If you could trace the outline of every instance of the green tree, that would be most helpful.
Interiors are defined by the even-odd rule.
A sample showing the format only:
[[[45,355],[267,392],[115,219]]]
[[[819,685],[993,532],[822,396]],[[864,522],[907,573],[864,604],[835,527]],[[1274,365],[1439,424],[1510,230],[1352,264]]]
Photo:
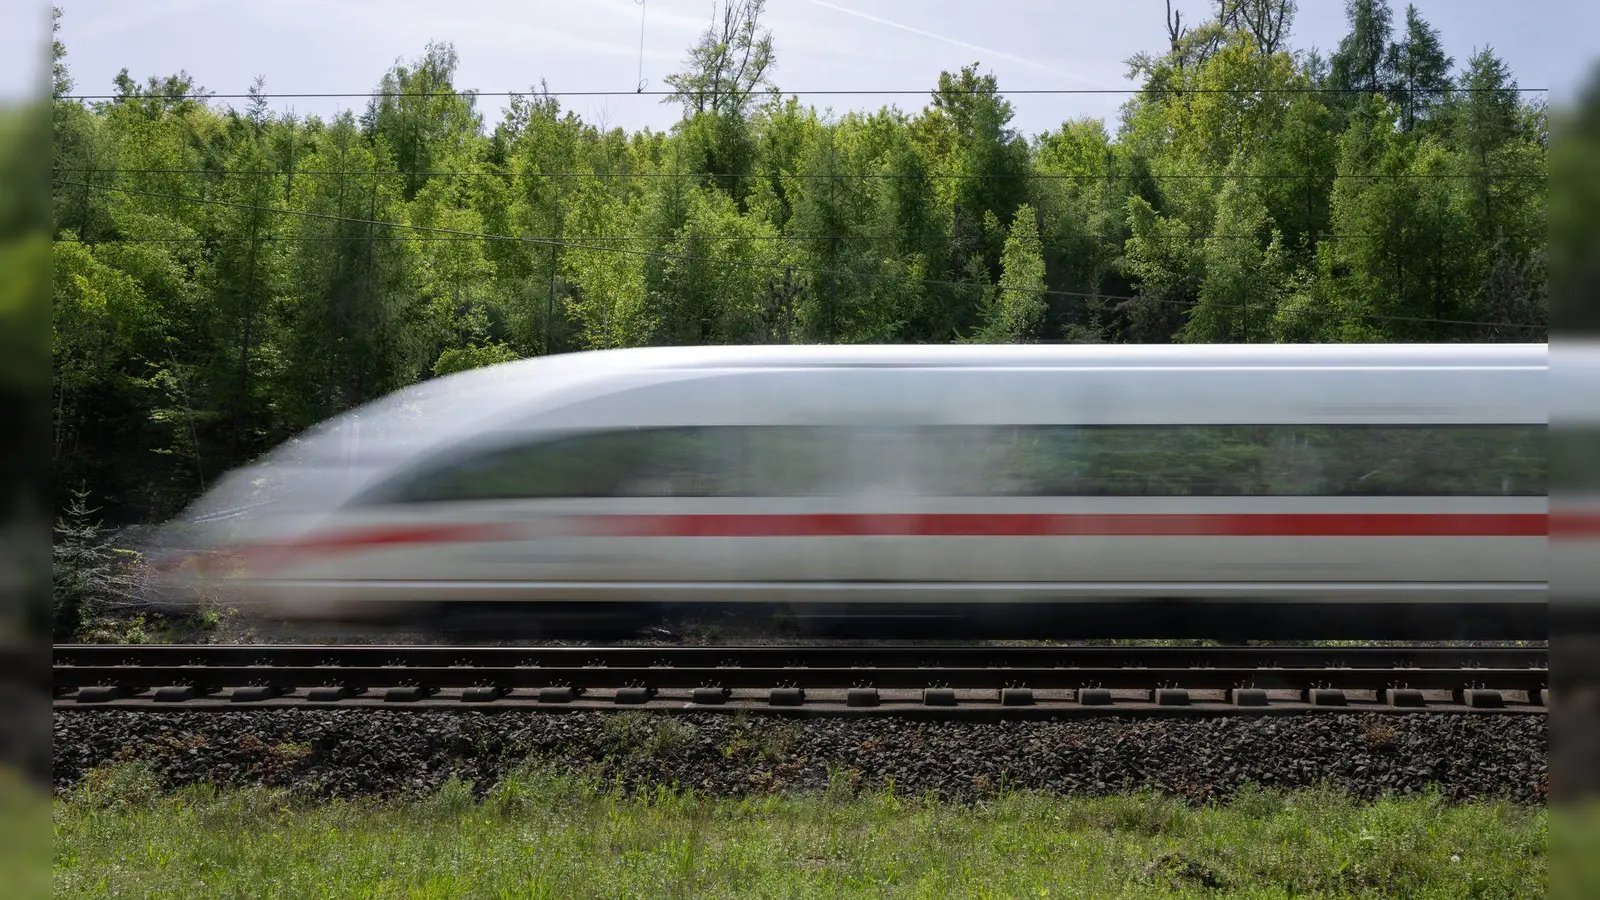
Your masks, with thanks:
[[[774,64],[771,32],[760,27],[766,0],[727,0],[713,7],[712,23],[690,50],[684,70],[668,76],[665,81],[675,89],[663,102],[682,104],[686,120],[705,112],[743,117],[755,92],[770,83],[769,74]]]
[[[270,399],[255,376],[260,372],[259,352],[277,297],[281,295],[282,250],[274,237],[284,229],[276,180],[262,173],[271,165],[258,137],[240,141],[228,161],[229,171],[241,173],[225,180],[222,195],[231,205],[218,211],[217,230],[219,237],[212,258],[212,308],[218,332],[207,341],[215,351],[209,379],[216,384],[218,417],[226,421],[228,450],[231,457],[249,456],[264,449],[268,433],[261,428]]]
[[[648,296],[644,316],[657,326],[651,343],[682,344],[739,343],[757,339],[764,332],[760,297],[767,277],[784,266],[783,252],[769,224],[741,215],[731,197],[709,189],[699,189],[689,194],[684,224],[664,250],[662,280],[659,290]]]
[[[1389,96],[1400,111],[1402,129],[1409,131],[1429,123],[1434,112],[1449,102],[1452,85],[1450,71],[1455,61],[1444,52],[1440,34],[1421,17],[1414,4],[1407,4],[1404,40],[1391,44],[1386,65],[1394,79]]]
[[[953,74],[942,71],[930,105],[912,126],[914,139],[942,176],[938,182],[942,200],[951,206],[957,231],[969,236],[966,245],[952,249],[957,253],[982,252],[994,268],[1003,237],[995,233],[993,245],[978,239],[985,215],[992,215],[1003,222],[1009,221],[1027,196],[1029,160],[1027,143],[1011,125],[1015,110],[1001,94],[993,74],[979,75],[977,62]]]
[[[780,230],[788,227],[802,183],[795,178],[804,165],[810,148],[815,141],[821,128],[815,110],[801,107],[797,99],[792,97],[782,101],[774,99],[760,107],[753,123],[755,151],[752,176],[755,180],[746,199],[747,207]]]
[[[409,230],[377,223],[405,223],[403,176],[388,174],[394,167],[382,143],[373,148],[363,141],[353,116],[346,113],[319,132],[316,149],[306,163],[307,170],[334,173],[297,178],[293,207],[316,217],[300,219],[291,267],[295,274],[282,313],[287,336],[278,387],[281,413],[288,428],[295,431],[416,380],[430,357],[431,333],[415,326],[430,322],[420,297],[415,243]]]
[[[1477,312],[1475,290],[1480,243],[1455,194],[1448,151],[1431,142],[1418,145],[1404,139],[1387,123],[1365,136],[1355,127],[1344,136],[1341,166],[1346,171],[1370,173],[1370,177],[1346,177],[1335,187],[1332,216],[1334,228],[1341,236],[1324,256],[1321,275],[1341,297],[1340,307],[1349,314],[1377,317],[1372,325],[1387,341],[1461,339],[1461,331],[1443,331],[1427,319],[1471,320]],[[1362,162],[1375,154],[1370,168]]]
[[[891,126],[892,141],[878,159],[870,219],[873,238],[869,243],[879,263],[874,307],[883,312],[883,319],[897,322],[892,338],[914,341],[944,340],[959,327],[955,306],[946,302],[948,295],[939,286],[925,283],[943,273],[948,252],[949,216],[939,202],[934,178],[926,158],[913,145],[905,119],[895,112]]]
[[[757,90],[770,85],[769,75],[774,63],[771,33],[760,26],[766,0],[730,0],[713,6],[713,22],[691,49],[683,70],[666,78],[675,91],[662,102],[681,104],[685,114],[678,131],[683,157],[690,165],[690,171],[704,173],[707,185],[727,192],[743,204],[757,153],[756,136],[747,115]]]
[[[1235,176],[1225,182],[1218,198],[1216,221],[1203,249],[1204,275],[1199,288],[1197,303],[1188,310],[1188,321],[1178,335],[1182,341],[1201,343],[1245,343],[1270,340],[1278,302],[1288,280],[1281,236],[1271,225],[1267,206],[1251,179],[1240,179],[1241,163],[1235,163]]]
[[[67,55],[65,45],[54,35],[59,34],[62,11],[59,6],[52,6],[52,97],[58,101],[73,90],[73,81],[64,61]]]
[[[1455,145],[1469,158],[1483,159],[1516,137],[1519,124],[1517,84],[1508,67],[1494,52],[1491,46],[1475,51],[1460,79],[1461,96],[1452,112]]]
[[[645,257],[629,236],[639,217],[637,200],[615,194],[605,179],[585,179],[579,186],[572,204],[573,227],[567,232],[573,242],[563,257],[566,275],[575,292],[568,301],[569,314],[579,323],[582,345],[593,350],[643,345],[656,327],[647,313],[645,289]]]
[[[504,344],[491,342],[487,344],[448,348],[442,352],[431,368],[432,375],[440,377],[487,366],[513,361],[518,358],[514,350]]]
[[[1228,0],[1223,5],[1226,10],[1231,10],[1236,20],[1236,26],[1245,29],[1252,36],[1260,53],[1270,55],[1286,48],[1298,7],[1296,0]]]
[[[1083,119],[1065,123],[1060,129],[1041,135],[1034,155],[1036,176],[1033,193],[1041,219],[1041,239],[1047,269],[1059,294],[1049,298],[1051,311],[1045,331],[1068,334],[1075,340],[1102,340],[1109,322],[1103,293],[1122,293],[1129,288],[1121,273],[1121,253],[1130,234],[1127,223],[1127,196],[1132,189],[1127,153],[1120,150],[1099,120]]]
[[[1045,270],[1035,213],[1032,207],[1024,204],[1018,210],[1008,231],[1002,256],[1002,275],[989,307],[985,311],[984,325],[979,334],[979,340],[987,343],[1026,342],[1039,338],[1046,312],[1045,289]]]
[[[448,156],[459,156],[460,144],[478,140],[482,122],[475,109],[475,92],[457,90],[452,82],[460,60],[450,43],[428,43],[423,56],[408,65],[397,63],[383,78],[361,121],[365,132],[388,147],[395,167],[403,173],[403,194],[406,201],[414,199],[437,169],[444,169]]]
[[[860,240],[858,226],[867,221],[869,194],[861,189],[861,171],[849,137],[855,123],[849,122],[819,129],[794,185],[794,210],[789,229],[807,265],[807,298],[798,315],[802,329],[813,340],[831,344],[850,332],[854,303],[864,292],[858,281]]]
[[[1140,196],[1129,199],[1128,221],[1130,236],[1126,242],[1123,266],[1138,286],[1136,298],[1123,304],[1120,311],[1127,319],[1127,338],[1134,342],[1145,343],[1165,342],[1176,332],[1182,319],[1181,310],[1196,301],[1202,276],[1204,256],[1199,243],[1193,240],[1190,228],[1180,219],[1163,216]]]
[[[1339,90],[1380,94],[1390,92],[1395,80],[1392,65],[1394,58],[1390,51],[1393,15],[1388,0],[1346,0],[1346,16],[1350,29],[1330,59],[1330,75],[1333,86]]]
[[[524,242],[499,241],[487,251],[503,281],[500,292],[510,342],[523,353],[530,355],[572,348],[571,329],[564,315],[568,287],[563,280],[560,239],[570,214],[571,174],[579,169],[582,124],[572,112],[563,115],[556,99],[543,94],[530,97],[514,96],[497,135],[504,146],[503,178],[496,179],[495,192],[480,192],[480,198],[493,197],[493,212],[483,211],[485,222],[499,226],[494,233],[535,239]]]

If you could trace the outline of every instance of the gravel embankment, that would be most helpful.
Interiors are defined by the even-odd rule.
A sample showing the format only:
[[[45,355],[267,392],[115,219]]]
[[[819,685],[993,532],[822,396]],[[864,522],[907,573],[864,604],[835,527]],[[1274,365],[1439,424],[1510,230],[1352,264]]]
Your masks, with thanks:
[[[293,786],[319,796],[401,796],[430,791],[455,775],[484,789],[525,762],[596,775],[631,786],[674,784],[712,795],[818,790],[841,778],[854,786],[918,796],[932,790],[957,801],[980,798],[1003,786],[1096,796],[1147,788],[1193,801],[1227,798],[1245,784],[1292,789],[1326,783],[1365,798],[1437,787],[1452,800],[1503,798],[1526,803],[1544,802],[1548,734],[1544,717],[1342,713],[1288,717],[1132,720],[1115,718],[991,724],[822,719],[799,721],[760,716],[563,713],[382,712],[294,710],[214,713],[100,711],[54,713],[54,780],[58,790],[69,788],[92,768],[127,758],[149,760],[172,785],[199,782]]]

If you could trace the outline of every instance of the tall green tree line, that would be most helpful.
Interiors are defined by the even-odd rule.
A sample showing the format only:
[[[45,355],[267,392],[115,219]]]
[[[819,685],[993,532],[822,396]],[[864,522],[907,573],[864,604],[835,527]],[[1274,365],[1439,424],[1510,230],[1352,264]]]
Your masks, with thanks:
[[[1034,138],[1020,134],[1000,85],[976,64],[942,74],[922,109],[887,107],[827,116],[774,88],[775,42],[761,23],[763,0],[729,0],[671,80],[681,119],[668,132],[608,130],[586,122],[541,89],[514,98],[494,123],[456,82],[457,54],[441,43],[382,75],[363,114],[302,118],[272,110],[263,82],[242,105],[218,104],[185,73],[138,82],[123,71],[110,100],[77,101],[62,45],[56,44],[54,139],[54,455],[61,495],[86,484],[118,519],[168,515],[224,472],[322,419],[421,379],[509,359],[596,348],[715,343],[851,342],[1500,341],[1544,339],[1546,110],[1488,47],[1457,63],[1413,7],[1398,16],[1386,0],[1348,0],[1349,33],[1329,56],[1290,47],[1295,0],[1219,0],[1209,20],[1193,24],[1168,15],[1165,48],[1128,61],[1137,88],[1114,122],[1077,118]]]

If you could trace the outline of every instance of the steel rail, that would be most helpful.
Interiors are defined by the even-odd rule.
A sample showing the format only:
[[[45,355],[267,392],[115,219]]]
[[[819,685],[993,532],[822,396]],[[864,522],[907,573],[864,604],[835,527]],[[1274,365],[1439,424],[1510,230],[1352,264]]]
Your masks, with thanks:
[[[56,645],[53,653],[55,666],[180,665],[235,666],[265,665],[312,666],[510,666],[575,667],[598,665],[633,667],[953,667],[1213,667],[1362,668],[1425,667],[1544,668],[1549,654],[1542,648],[1364,647],[1222,647],[1193,646],[1131,647],[1105,646],[1067,647],[898,646],[536,647],[393,645]]]
[[[1516,691],[1540,690],[1546,686],[1546,672],[1533,669],[1310,668],[1306,669],[1074,667],[1029,668],[1007,667],[960,668],[932,667],[817,668],[581,667],[268,666],[254,667],[180,666],[88,666],[56,669],[56,688],[77,688],[108,685],[149,687],[186,685],[209,688],[257,686],[293,689],[341,685],[353,688],[420,687],[443,688],[496,687],[515,689],[552,687],[692,689],[702,687],[741,689],[792,687],[835,690],[853,688],[995,690],[1012,687],[1054,690],[1093,688],[1144,690],[1163,688],[1210,690],[1255,687],[1272,690],[1415,688],[1421,690],[1456,690],[1481,685]]]
[[[442,690],[465,702],[567,704],[607,691],[612,704],[651,705],[666,692],[679,692],[678,706],[726,707],[735,692],[765,691],[767,706],[877,707],[886,703],[879,691],[919,692],[923,706],[1118,706],[1110,691],[1136,692],[1124,702],[1190,707],[1190,692],[1226,692],[1233,707],[1268,707],[1267,691],[1294,691],[1298,702],[1316,706],[1346,706],[1349,692],[1372,692],[1390,707],[1425,707],[1423,692],[1445,692],[1455,707],[1542,710],[1548,693],[1547,651],[1529,648],[893,647],[545,647],[72,645],[56,647],[52,678],[58,705],[142,703],[169,709],[174,703],[362,701],[381,691],[385,701],[432,701]],[[1506,692],[1524,694],[1528,701],[1507,701]]]

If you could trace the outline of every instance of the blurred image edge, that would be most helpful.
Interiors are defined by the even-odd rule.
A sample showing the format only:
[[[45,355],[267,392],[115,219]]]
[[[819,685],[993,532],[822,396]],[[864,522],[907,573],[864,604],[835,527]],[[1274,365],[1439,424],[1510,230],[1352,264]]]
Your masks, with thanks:
[[[1551,109],[1549,201],[1549,265],[1551,340],[1552,517],[1551,540],[1551,689],[1549,773],[1551,814],[1549,893],[1558,898],[1594,897],[1600,889],[1600,866],[1595,866],[1593,851],[1600,846],[1600,659],[1600,539],[1592,526],[1600,501],[1600,369],[1600,62],[1591,61],[1589,74],[1572,99]]]
[[[38,53],[33,82],[0,84],[0,399],[3,490],[0,494],[0,872],[7,896],[25,899],[50,896],[50,737],[47,693],[50,554],[49,484],[50,298],[50,66],[51,7],[29,4],[15,19],[27,23],[12,36],[14,50],[31,43]]]

